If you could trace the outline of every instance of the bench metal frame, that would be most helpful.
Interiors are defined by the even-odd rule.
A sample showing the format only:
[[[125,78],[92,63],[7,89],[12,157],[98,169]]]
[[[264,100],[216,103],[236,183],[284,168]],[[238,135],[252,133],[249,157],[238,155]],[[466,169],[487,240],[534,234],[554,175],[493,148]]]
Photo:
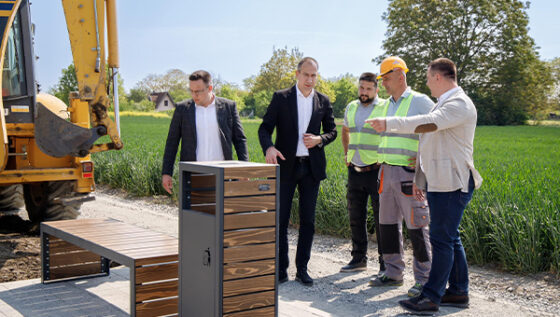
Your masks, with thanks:
[[[176,259],[170,258],[170,255],[156,256],[153,257],[147,256],[145,258],[128,256],[118,251],[91,241],[84,237],[80,237],[79,234],[69,232],[63,229],[55,227],[58,222],[45,222],[41,224],[41,253],[42,273],[41,282],[45,284],[64,281],[110,275],[110,260],[115,261],[130,268],[130,310],[131,316],[137,316],[138,305],[143,305],[143,303],[137,304],[137,285],[136,280],[137,270],[141,265],[166,264],[178,262],[178,255],[176,251],[175,255]],[[98,273],[65,277],[53,279],[51,275],[51,252],[50,248],[51,244],[51,236],[62,240],[84,250],[94,253],[100,257],[100,265]],[[118,223],[112,219],[107,219],[108,223]],[[151,308],[150,315],[158,309]],[[118,234],[112,233],[112,237],[118,237]],[[101,230],[104,223],[99,223]],[[67,220],[77,222],[83,219],[77,220]],[[177,302],[178,300],[178,287],[177,289]],[[142,261],[147,262],[142,264]],[[143,312],[138,315],[143,315]]]

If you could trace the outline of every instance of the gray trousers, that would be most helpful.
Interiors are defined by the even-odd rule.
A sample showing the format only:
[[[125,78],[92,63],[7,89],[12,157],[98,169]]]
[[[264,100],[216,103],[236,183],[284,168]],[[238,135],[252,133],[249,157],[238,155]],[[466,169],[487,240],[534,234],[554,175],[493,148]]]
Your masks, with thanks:
[[[403,249],[402,224],[404,218],[412,244],[414,257],[413,266],[415,281],[423,285],[427,282],[431,266],[431,246],[429,240],[429,208],[426,200],[422,201],[415,200],[412,194],[412,182],[415,174],[412,169],[383,164],[380,169],[378,178],[379,183],[381,251],[386,267],[385,276],[397,280],[402,280],[405,266]]]

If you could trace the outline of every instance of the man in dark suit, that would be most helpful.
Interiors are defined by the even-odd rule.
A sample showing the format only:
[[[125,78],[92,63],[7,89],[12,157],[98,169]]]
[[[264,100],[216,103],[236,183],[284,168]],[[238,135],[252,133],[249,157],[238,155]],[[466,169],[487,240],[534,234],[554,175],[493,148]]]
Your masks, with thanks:
[[[287,231],[294,192],[297,186],[299,194],[299,214],[300,224],[297,251],[295,260],[297,269],[296,280],[309,287],[313,284],[313,279],[307,274],[307,266],[310,256],[314,232],[315,210],[320,181],[326,178],[326,162],[324,147],[336,138],[337,133],[333,115],[333,110],[328,97],[314,90],[317,81],[318,71],[318,63],[314,58],[306,57],[299,62],[296,73],[297,83],[291,88],[275,92],[258,131],[260,143],[266,158],[266,163],[280,164],[280,207],[279,240],[279,282],[282,283],[288,280],[287,269],[289,265]],[[272,144],[271,135],[276,127],[276,143]],[[321,135],[321,125],[323,130]]]
[[[210,74],[202,69],[189,75],[189,90],[193,98],[177,104],[170,126],[163,158],[162,175],[162,185],[167,192],[172,193],[173,183],[172,177],[177,150],[180,140],[181,144],[180,161],[204,161],[233,160],[232,143],[235,148],[239,160],[248,161],[246,138],[237,111],[235,102],[224,98],[216,97],[213,92],[213,88]]]

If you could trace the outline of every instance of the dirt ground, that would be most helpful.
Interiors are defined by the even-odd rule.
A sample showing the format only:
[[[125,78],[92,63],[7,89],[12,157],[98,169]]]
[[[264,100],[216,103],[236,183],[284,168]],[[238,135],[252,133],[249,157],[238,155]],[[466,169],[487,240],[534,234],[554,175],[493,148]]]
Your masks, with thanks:
[[[413,283],[411,268],[411,251],[407,250],[405,277],[405,285],[396,289],[377,289],[366,286],[370,276],[377,272],[376,245],[372,241],[368,251],[370,259],[367,272],[349,275],[338,272],[339,268],[349,260],[351,244],[345,239],[317,235],[314,242],[312,257],[309,270],[316,281],[314,288],[303,288],[292,279],[296,269],[290,267],[290,282],[280,285],[279,294],[285,300],[307,300],[311,308],[329,312],[334,316],[371,316],[361,312],[370,311],[376,316],[393,316],[400,312],[395,298],[403,295]],[[461,316],[560,316],[560,279],[552,274],[544,273],[528,275],[518,275],[502,272],[494,268],[470,266],[471,308],[463,311],[445,309],[443,313],[457,314]],[[98,217],[109,217],[178,237],[177,219],[178,215],[177,207],[166,197],[140,199],[128,197],[120,191],[103,189],[98,191],[96,201],[87,203],[83,206],[81,217],[87,218]],[[0,219],[0,282],[5,282],[25,279],[40,278],[40,246],[38,234],[24,234],[12,231],[33,230],[28,222],[13,215]],[[297,231],[290,230],[290,254],[292,258],[297,240]],[[19,215],[25,217],[24,213],[20,211]]]
[[[30,235],[14,233],[4,233],[0,235],[0,283],[12,281],[36,278],[40,278],[41,274],[40,251],[39,237]]]

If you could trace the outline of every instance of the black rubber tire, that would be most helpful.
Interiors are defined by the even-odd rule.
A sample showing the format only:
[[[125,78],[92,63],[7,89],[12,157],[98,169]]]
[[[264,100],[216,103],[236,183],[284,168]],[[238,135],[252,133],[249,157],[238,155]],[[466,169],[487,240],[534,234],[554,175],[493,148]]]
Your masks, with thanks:
[[[20,184],[16,185],[0,186],[0,213],[4,214],[8,214],[13,212],[16,213],[24,206],[23,188]]]
[[[82,203],[65,204],[60,198],[71,197],[79,194],[73,192],[74,185],[74,181],[58,181],[56,182],[46,182],[30,184],[24,184],[24,191],[25,205],[30,220],[34,223],[38,223],[44,221],[52,221],[59,220],[76,219],[80,214],[79,210]]]

